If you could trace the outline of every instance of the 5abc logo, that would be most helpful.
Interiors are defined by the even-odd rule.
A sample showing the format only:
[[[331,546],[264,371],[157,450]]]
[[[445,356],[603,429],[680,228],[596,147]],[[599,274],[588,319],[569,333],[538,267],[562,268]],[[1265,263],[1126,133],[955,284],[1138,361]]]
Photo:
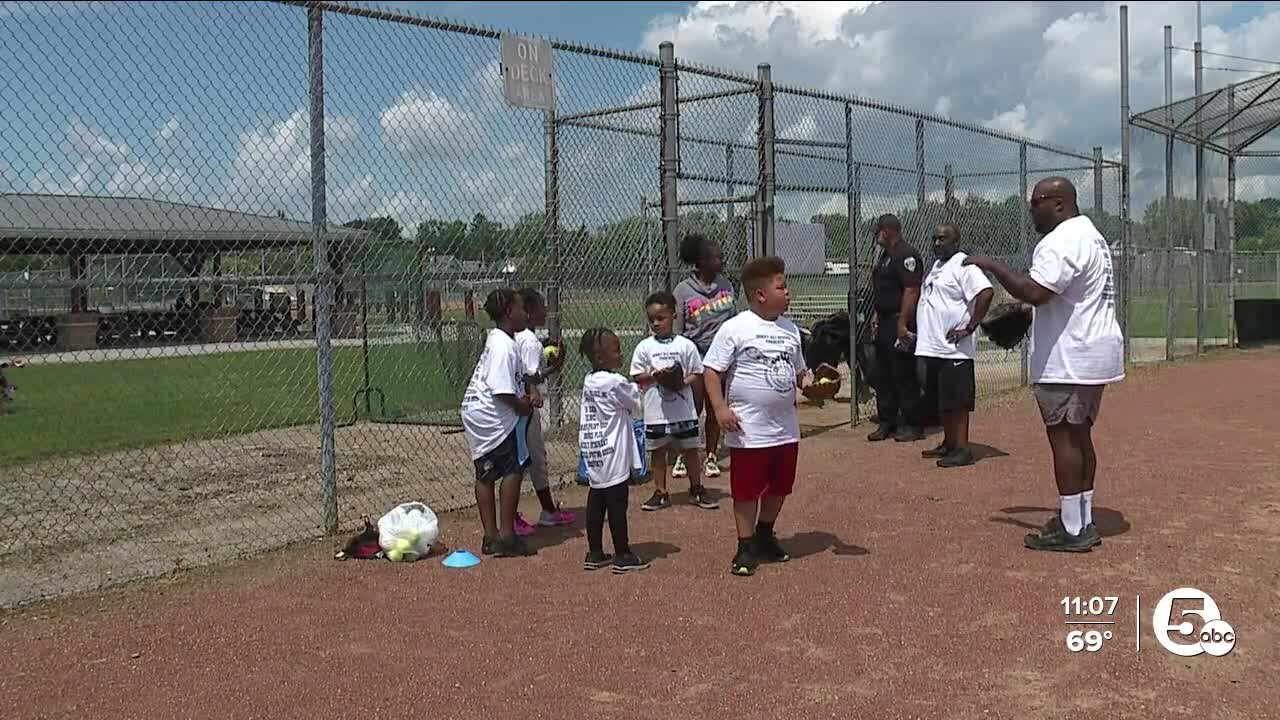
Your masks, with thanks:
[[[1183,587],[1165,594],[1156,605],[1152,617],[1153,628],[1157,641],[1170,653],[1183,657],[1192,657],[1205,653],[1212,656],[1223,656],[1231,652],[1236,642],[1236,635],[1232,626],[1223,619],[1215,601],[1207,594],[1195,588]],[[1199,607],[1181,610],[1180,617],[1173,617],[1173,606],[1175,601],[1189,601],[1197,603]],[[1192,623],[1182,618],[1191,615],[1199,617],[1203,623],[1197,634]],[[1194,640],[1194,642],[1174,642],[1175,635]]]

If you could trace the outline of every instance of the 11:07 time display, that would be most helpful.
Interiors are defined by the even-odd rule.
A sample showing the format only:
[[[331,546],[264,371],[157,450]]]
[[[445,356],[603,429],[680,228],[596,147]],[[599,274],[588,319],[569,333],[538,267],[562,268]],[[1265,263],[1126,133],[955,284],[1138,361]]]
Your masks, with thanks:
[[[1100,597],[1096,596],[1087,598],[1069,597],[1063,597],[1060,603],[1064,609],[1065,615],[1070,616],[1093,615],[1113,615],[1118,601],[1118,597]]]

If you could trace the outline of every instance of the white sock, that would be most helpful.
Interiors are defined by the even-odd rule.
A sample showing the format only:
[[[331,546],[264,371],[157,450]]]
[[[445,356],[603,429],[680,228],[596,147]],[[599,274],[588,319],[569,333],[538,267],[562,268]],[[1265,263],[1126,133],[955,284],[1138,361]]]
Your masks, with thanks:
[[[1085,527],[1093,523],[1092,508],[1093,502],[1094,490],[1091,489],[1082,493],[1082,522]]]
[[[1073,536],[1079,535],[1082,529],[1082,493],[1068,496],[1060,496],[1061,502],[1061,521],[1067,533]]]

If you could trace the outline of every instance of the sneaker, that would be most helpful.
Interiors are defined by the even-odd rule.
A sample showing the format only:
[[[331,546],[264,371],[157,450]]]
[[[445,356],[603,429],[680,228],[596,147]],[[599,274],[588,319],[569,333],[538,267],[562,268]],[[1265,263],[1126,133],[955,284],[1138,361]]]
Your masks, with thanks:
[[[650,567],[650,563],[641,559],[632,553],[620,553],[614,558],[612,566],[612,573],[619,574],[641,571]]]
[[[753,554],[763,562],[772,563],[778,563],[790,561],[790,556],[781,546],[775,534],[771,534],[767,537],[757,536],[754,540]]]
[[[867,436],[867,440],[871,442],[877,442],[885,440],[894,435],[894,427],[892,426],[881,424],[876,431],[874,431]]]
[[[517,535],[507,539],[500,538],[494,544],[494,555],[499,558],[514,557],[525,557],[533,554],[529,549],[523,539]]]
[[[692,503],[703,509],[713,510],[719,508],[719,502],[711,498],[706,487],[702,485],[699,485],[690,487],[689,496]]]
[[[672,467],[671,473],[673,478],[682,478],[687,477],[687,468],[682,457],[678,457]]]
[[[1063,552],[1089,552],[1096,543],[1096,530],[1091,533],[1083,529],[1079,535],[1074,536],[1067,533],[1059,518],[1055,517],[1050,522],[1039,534],[1027,534],[1024,538],[1024,544],[1027,548],[1035,550]]]
[[[960,448],[949,453],[937,461],[937,466],[941,468],[961,467],[975,464],[975,459],[970,449],[966,448]]]
[[[496,554],[497,539],[489,536],[485,536],[482,541],[481,548],[482,555],[486,555],[490,556]]]
[[[897,431],[894,435],[895,442],[913,442],[923,440],[925,437],[921,428],[915,427],[907,427]]]
[[[704,477],[711,478],[718,478],[721,474],[721,470],[714,456],[708,456],[705,461],[704,466]]]
[[[668,494],[656,490],[653,495],[646,502],[641,505],[641,509],[645,511],[654,511],[666,508],[670,506],[671,502]]]
[[[535,533],[536,528],[525,520],[521,514],[517,513],[513,525],[516,535],[522,537],[526,537]]]
[[[592,571],[604,568],[612,564],[613,560],[613,556],[602,551],[589,551],[586,555],[583,565],[585,571]]]
[[[949,454],[950,450],[946,446],[944,442],[935,448],[922,451],[921,456],[922,458],[931,459],[942,458]]]
[[[538,524],[545,527],[552,527],[572,524],[576,519],[576,514],[558,509],[554,512],[542,511],[539,518]]]
[[[731,566],[731,574],[739,576],[750,576],[754,574],[759,564],[759,560],[749,551],[742,550],[738,552],[733,559]]]

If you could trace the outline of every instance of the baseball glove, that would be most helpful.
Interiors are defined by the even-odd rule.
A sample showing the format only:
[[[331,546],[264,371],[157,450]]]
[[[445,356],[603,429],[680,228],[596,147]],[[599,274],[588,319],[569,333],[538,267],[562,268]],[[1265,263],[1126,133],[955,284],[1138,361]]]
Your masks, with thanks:
[[[980,325],[987,337],[998,346],[1007,350],[1016,347],[1026,335],[1031,325],[1032,315],[1029,308],[1020,302],[1007,302],[992,308]]]

